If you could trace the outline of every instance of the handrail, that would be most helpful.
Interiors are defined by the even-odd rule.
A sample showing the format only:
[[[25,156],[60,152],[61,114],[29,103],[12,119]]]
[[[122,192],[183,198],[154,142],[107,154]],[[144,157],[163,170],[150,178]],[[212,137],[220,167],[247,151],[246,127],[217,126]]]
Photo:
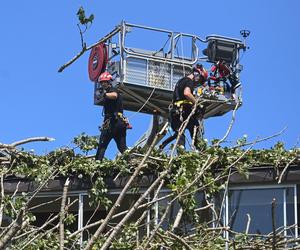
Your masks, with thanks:
[[[125,26],[132,27],[140,28],[145,29],[156,31],[167,33],[173,33],[173,31],[163,29],[155,28],[147,26],[133,24],[124,22]]]
[[[167,29],[152,28],[154,27],[140,25],[129,23],[124,22],[125,26],[131,27],[135,27],[145,29],[156,31],[168,33],[173,33],[180,34],[184,36],[191,37],[195,37],[202,42],[208,42],[205,40],[200,38],[200,37],[193,35],[195,34],[184,33],[175,31],[165,30]]]
[[[180,62],[180,60],[178,60],[174,59],[174,47],[173,49],[174,44],[174,40],[179,36],[183,36],[190,37],[195,39],[201,40],[200,38],[194,35],[186,33],[175,32],[168,30],[150,27],[148,26],[138,25],[124,22],[122,23],[123,27],[123,32],[126,31],[126,27],[135,27],[145,29],[162,32],[167,33],[168,33],[171,38],[171,58],[164,58],[165,61],[172,62],[177,61],[175,62]],[[143,56],[149,58],[158,59],[162,58],[157,56],[149,55],[143,55],[142,53],[134,52],[128,50],[125,45],[125,34],[123,34],[122,44],[121,44],[123,51],[127,53],[129,55]],[[194,60],[182,60],[181,63],[195,64],[197,61],[199,50],[198,46],[195,44],[197,48],[196,54]],[[176,33],[175,37],[174,33]]]
[[[126,54],[131,55],[138,56],[146,58],[156,59],[165,62],[175,62],[179,63],[190,64],[192,65],[196,63],[198,58],[197,58],[192,61],[184,60],[184,63],[183,60],[178,60],[170,58],[164,58],[156,56],[148,55],[136,52],[132,52],[130,51],[125,47],[123,47],[123,48],[126,53]]]

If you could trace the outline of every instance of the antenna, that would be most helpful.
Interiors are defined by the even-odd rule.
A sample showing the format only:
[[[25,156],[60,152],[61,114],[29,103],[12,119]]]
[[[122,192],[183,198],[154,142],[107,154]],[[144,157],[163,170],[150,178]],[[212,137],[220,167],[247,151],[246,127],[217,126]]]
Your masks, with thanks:
[[[240,33],[243,37],[245,39],[243,40],[244,46],[243,50],[246,51],[244,50],[248,49],[250,48],[246,46],[246,39],[250,34],[251,32],[248,30],[241,30]]]

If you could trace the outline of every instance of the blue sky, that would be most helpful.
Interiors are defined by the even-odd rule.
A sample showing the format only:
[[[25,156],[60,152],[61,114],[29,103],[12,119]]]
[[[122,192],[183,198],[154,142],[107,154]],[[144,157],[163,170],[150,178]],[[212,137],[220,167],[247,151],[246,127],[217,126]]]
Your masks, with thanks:
[[[204,37],[210,34],[217,34],[240,38],[239,31],[246,28],[252,31],[248,41],[250,50],[244,55],[241,64],[245,65],[241,77],[243,84],[243,106],[238,110],[236,120],[229,140],[234,140],[246,134],[252,139],[273,134],[288,126],[287,131],[277,139],[260,144],[259,147],[269,147],[277,140],[284,141],[289,149],[293,147],[300,135],[299,120],[299,97],[300,84],[298,76],[300,52],[299,16],[300,2],[296,0],[282,1],[277,0],[269,1],[254,0],[248,1],[220,1],[157,1],[126,1],[116,0],[111,2],[97,1],[62,0],[42,1],[19,1],[11,0],[1,2],[0,29],[1,34],[0,45],[0,104],[1,108],[0,143],[7,143],[34,136],[53,136],[57,141],[46,143],[32,143],[25,148],[34,149],[39,153],[46,153],[57,147],[69,145],[73,137],[83,132],[93,135],[99,134],[98,127],[102,119],[101,108],[93,105],[93,83],[88,80],[87,64],[89,52],[62,73],[57,73],[58,68],[80,51],[80,38],[78,30],[76,12],[82,5],[88,14],[93,13],[95,17],[94,24],[85,36],[87,44],[92,44],[111,30],[124,19],[128,22],[194,34]],[[209,139],[222,137],[230,123],[231,113],[221,117],[206,120],[206,137]],[[132,146],[148,127],[150,117],[138,113],[131,121],[134,128],[128,132],[128,146]],[[107,152],[107,157],[113,157],[116,152],[115,145],[112,141]],[[151,41],[146,40],[145,45]]]

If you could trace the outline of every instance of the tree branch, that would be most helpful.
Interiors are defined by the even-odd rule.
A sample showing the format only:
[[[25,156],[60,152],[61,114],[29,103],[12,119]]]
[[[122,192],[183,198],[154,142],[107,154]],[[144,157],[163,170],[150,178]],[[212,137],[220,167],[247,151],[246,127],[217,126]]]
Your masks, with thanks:
[[[54,138],[46,137],[34,137],[26,139],[19,141],[15,142],[9,145],[12,147],[15,147],[20,145],[32,142],[43,141],[52,141],[56,140]]]
[[[253,143],[257,143],[271,139],[280,135],[285,132],[285,131],[287,128],[288,127],[284,127],[281,131],[273,135],[259,139],[257,139],[253,142],[245,143],[240,145],[236,145],[232,147],[231,148],[233,149],[246,146],[253,145]]]
[[[185,240],[177,235],[172,233],[173,232],[168,231],[167,233],[172,237],[180,242],[185,248],[189,250],[193,250],[193,248],[188,245]]]
[[[232,118],[228,128],[223,138],[220,140],[214,145],[212,146],[219,146],[228,136],[232,128],[235,121],[236,112],[240,105],[240,104],[241,103],[237,102],[232,114]]]
[[[60,235],[59,239],[60,243],[60,250],[63,250],[64,248],[64,226],[65,212],[65,208],[67,195],[69,183],[69,178],[67,178],[64,185],[62,199],[61,203],[60,216],[59,226],[60,228]]]
[[[94,242],[100,235],[115,212],[118,207],[119,207],[125,196],[127,191],[134,180],[138,175],[143,168],[144,168],[144,164],[156,144],[156,142],[166,129],[167,127],[167,123],[166,123],[161,130],[155,137],[152,143],[144,157],[137,168],[135,170],[133,174],[128,181],[123,189],[114,205],[110,210],[108,214],[103,222],[97,230],[96,232],[88,242],[84,250],[90,250]],[[107,239],[102,248],[102,249],[106,249],[110,243],[109,241],[110,241],[116,232],[118,232],[121,226],[116,226],[112,233]],[[127,215],[130,214],[129,211]],[[143,193],[146,194],[147,192]],[[113,235],[112,237],[110,236]]]
[[[73,63],[82,55],[87,51],[91,49],[101,43],[104,42],[111,37],[116,34],[121,30],[121,26],[116,26],[116,28],[111,32],[97,42],[92,45],[88,47],[83,47],[81,51],[69,61],[65,64],[61,66],[58,70],[58,72],[62,72],[65,68],[69,66]]]
[[[23,221],[25,212],[25,208],[22,208],[19,212],[15,221],[13,222],[12,223],[8,231],[3,236],[0,240],[0,250],[8,249],[7,248],[8,244],[10,244],[13,237],[20,229]]]
[[[283,170],[280,175],[279,180],[278,178],[278,183],[279,185],[282,181],[282,179],[289,166],[298,158],[296,157],[293,158],[288,162]]]

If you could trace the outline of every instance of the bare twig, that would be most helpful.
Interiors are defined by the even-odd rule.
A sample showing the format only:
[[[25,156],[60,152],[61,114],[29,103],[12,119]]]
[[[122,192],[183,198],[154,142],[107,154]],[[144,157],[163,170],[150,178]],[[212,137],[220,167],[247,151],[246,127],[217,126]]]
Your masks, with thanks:
[[[54,170],[44,181],[32,194],[26,203],[26,210],[27,208],[30,203],[41,190],[49,181],[51,179],[58,175],[58,170]]]
[[[45,235],[49,235],[55,230],[58,228],[59,228],[59,223],[56,224],[58,225],[56,225],[43,233],[44,234],[37,234],[35,237],[31,238],[30,239],[26,244],[24,244],[20,250],[27,249],[28,246],[35,240],[39,238],[43,238]]]
[[[250,214],[247,213],[247,223],[246,227],[245,234],[248,234],[251,221],[251,217]]]
[[[100,203],[98,203],[97,206],[93,212],[93,213],[88,220],[87,219],[86,225],[88,225],[97,212],[100,207]]]
[[[224,227],[218,227],[208,228],[204,228],[204,231],[212,231],[216,230],[225,231],[229,231],[230,227],[226,226]]]
[[[208,209],[209,208],[213,207],[213,203],[209,203],[209,204],[203,207],[197,208],[193,210],[196,212]]]
[[[176,199],[184,195],[189,189],[190,188],[196,183],[198,182],[198,181],[202,176],[205,170],[207,170],[217,159],[218,158],[213,158],[210,163],[209,161],[211,157],[211,155],[209,155],[207,160],[200,171],[199,172],[192,182],[187,185],[174,199]]]
[[[287,128],[288,127],[284,127],[282,130],[277,133],[273,134],[274,135],[269,136],[259,139],[258,138],[253,142],[245,143],[238,145],[234,145],[236,146],[231,147],[232,149],[246,146],[253,145],[255,143],[257,143],[271,139],[275,137],[277,137],[281,135],[283,133],[284,133]]]
[[[16,188],[12,196],[11,195],[11,199],[13,199],[15,197],[19,190],[19,186],[21,182],[22,181],[19,181],[16,186]]]
[[[168,160],[157,157],[148,156],[149,159],[153,159],[154,160],[166,162]],[[143,154],[133,153],[131,154],[139,157],[143,157],[146,155]]]
[[[236,112],[238,108],[241,105],[239,104],[241,103],[237,102],[232,114],[232,118],[228,128],[223,138],[220,140],[214,145],[212,146],[219,146],[228,136],[232,128],[235,121]]]
[[[298,158],[296,157],[293,158],[288,162],[283,170],[280,175],[279,180],[278,178],[278,183],[279,185],[282,181],[282,179],[289,166]]]
[[[167,233],[172,237],[179,241],[185,248],[189,250],[193,250],[193,248],[188,245],[184,239],[173,233],[169,231]]]
[[[194,126],[193,131],[192,142],[191,146],[194,151],[196,149],[195,144],[197,133],[197,129],[200,127]]]
[[[142,214],[139,219],[138,218],[134,225],[137,227],[139,226],[142,221],[143,221],[146,216],[148,212],[146,209]]]
[[[83,32],[82,31],[79,24],[77,24],[78,29],[79,29],[81,41],[82,50],[85,50],[86,46],[85,42],[84,44],[83,34],[86,30]]]
[[[17,240],[28,235],[30,235],[30,236],[26,238],[28,239],[32,239],[33,234],[39,231],[42,231],[45,227],[51,223],[59,217],[59,214],[58,214],[55,216],[52,215],[54,214],[50,214],[47,219],[45,223],[42,226],[38,227],[35,228],[29,231],[25,232],[24,233],[14,237],[13,238],[12,240]]]
[[[40,207],[45,206],[49,204],[53,203],[63,198],[61,197],[59,197],[53,200],[51,200],[47,202],[42,203],[32,207],[28,208],[28,212],[29,211],[36,209]]]
[[[170,249],[171,249],[169,246],[169,245],[165,239],[163,235],[158,232],[157,233],[157,234],[162,241],[163,241],[166,246],[164,246],[165,248]]]

